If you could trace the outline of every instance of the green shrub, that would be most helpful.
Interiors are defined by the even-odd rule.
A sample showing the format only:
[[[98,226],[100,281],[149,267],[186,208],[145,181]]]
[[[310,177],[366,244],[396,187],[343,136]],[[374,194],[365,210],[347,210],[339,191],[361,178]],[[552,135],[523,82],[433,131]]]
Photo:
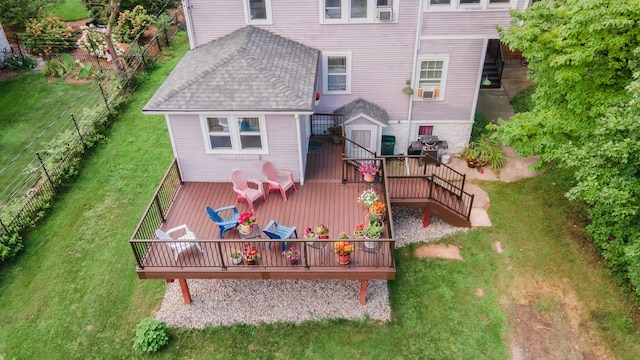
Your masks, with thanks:
[[[137,325],[135,337],[132,340],[134,344],[132,348],[141,350],[145,352],[155,352],[167,344],[168,344],[169,340],[167,333],[169,329],[165,322],[163,321],[152,318],[145,318]]]
[[[63,54],[62,56],[54,58],[49,61],[47,61],[43,72],[45,76],[61,77],[68,73],[73,69],[74,65],[74,61],[72,57],[68,54]]]
[[[471,141],[479,139],[490,131],[485,127],[490,123],[490,120],[482,114],[476,110],[474,117],[474,122],[472,126],[471,137]]]
[[[515,112],[515,113],[528,112],[533,108],[534,104],[532,96],[535,91],[535,85],[531,85],[517,93],[514,97],[510,99],[510,102]]]
[[[116,39],[117,40],[125,43],[129,43],[134,39],[148,27],[153,19],[149,16],[145,8],[139,5],[138,4],[134,9],[121,12],[118,18],[118,22],[113,33]]]
[[[466,161],[473,161],[477,163],[479,167],[486,166],[490,166],[493,170],[498,171],[505,165],[506,159],[506,155],[500,142],[485,135],[483,138],[473,141],[466,147],[463,150],[460,154]]]
[[[44,18],[31,20],[27,23],[24,36],[25,46],[32,54],[36,54],[43,57],[49,54],[59,54],[76,48],[75,42],[72,36],[72,31],[58,18],[53,16],[49,16]]]
[[[12,56],[5,59],[5,65],[7,69],[12,70],[18,70],[23,71],[30,70],[36,67],[37,64],[35,60],[27,56],[21,56],[16,54]]]
[[[14,233],[12,234],[2,234],[0,237],[0,261],[4,261],[14,256],[23,248],[22,239],[19,234]]]

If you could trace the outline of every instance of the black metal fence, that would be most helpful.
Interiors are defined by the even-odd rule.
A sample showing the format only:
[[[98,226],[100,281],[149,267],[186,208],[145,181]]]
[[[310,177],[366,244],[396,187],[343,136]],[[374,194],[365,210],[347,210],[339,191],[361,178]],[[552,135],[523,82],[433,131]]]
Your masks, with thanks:
[[[169,207],[173,201],[179,189],[183,182],[180,176],[180,173],[176,159],[174,159],[164,176],[154,195],[133,234],[132,239],[153,239],[155,236],[155,231],[162,222],[166,221],[166,214]]]
[[[358,239],[328,239],[324,240],[314,239],[286,239],[290,246],[295,246],[298,250],[299,255],[295,263],[289,261],[281,252],[279,240],[267,239],[260,240],[256,239],[247,240],[237,239],[223,240],[219,239],[209,240],[204,239],[171,241],[157,240],[134,240],[130,241],[139,269],[160,267],[165,268],[208,268],[212,271],[237,267],[256,270],[272,268],[279,268],[300,269],[341,267],[346,270],[350,268],[394,268],[394,240],[381,238],[376,240]],[[252,246],[260,253],[260,257],[251,266],[245,261],[235,264],[230,256],[233,249],[241,252],[246,243]],[[333,247],[336,241],[346,241],[353,245],[353,251],[350,255],[348,263],[342,265]],[[181,246],[184,250],[176,253],[173,249]],[[341,261],[346,262],[346,258]]]
[[[77,172],[86,148],[98,141],[102,133],[108,126],[120,104],[126,101],[135,88],[134,75],[143,71],[158,58],[161,50],[166,47],[179,31],[179,23],[184,20],[181,9],[173,13],[174,25],[166,28],[152,36],[143,47],[134,41],[129,47],[129,51],[123,55],[123,66],[119,69],[112,65],[112,75],[106,76],[104,81],[93,84],[73,102],[72,106],[60,115],[52,117],[52,124],[65,122],[60,126],[51,128],[58,133],[44,149],[35,152],[35,158],[19,176],[9,184],[4,185],[0,197],[0,237],[11,237],[22,233],[27,229],[32,227],[43,217],[59,189],[68,184],[70,180]],[[101,70],[106,70],[107,61],[89,56],[88,58],[101,65]],[[34,152],[25,149],[11,161],[21,156],[33,156]],[[27,56],[20,47],[17,51],[17,56]],[[162,192],[160,196],[163,202],[168,193]],[[12,50],[10,55],[16,55],[16,50]]]

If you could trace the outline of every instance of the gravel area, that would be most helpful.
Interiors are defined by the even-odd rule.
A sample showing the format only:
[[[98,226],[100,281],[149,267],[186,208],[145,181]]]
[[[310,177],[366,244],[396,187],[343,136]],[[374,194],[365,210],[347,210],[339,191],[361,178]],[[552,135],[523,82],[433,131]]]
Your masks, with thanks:
[[[178,281],[169,284],[160,308],[155,317],[164,321],[171,327],[200,328],[211,326],[227,326],[239,323],[254,324],[283,322],[300,323],[306,321],[326,319],[370,319],[388,322],[391,318],[387,282],[382,280],[370,280],[367,287],[367,301],[365,306],[359,305],[359,281],[349,280],[187,280],[193,301],[189,306],[184,304]],[[414,242],[426,242],[438,239],[466,229],[452,226],[432,215],[429,228],[422,228],[422,211],[418,209],[393,208],[396,242],[396,247],[401,247]]]

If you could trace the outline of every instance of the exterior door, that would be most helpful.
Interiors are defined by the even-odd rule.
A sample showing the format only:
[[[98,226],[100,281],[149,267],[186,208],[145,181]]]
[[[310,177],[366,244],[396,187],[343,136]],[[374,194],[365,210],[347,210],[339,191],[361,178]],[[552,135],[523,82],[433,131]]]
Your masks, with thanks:
[[[347,138],[364,148],[374,153],[378,153],[378,127],[375,125],[353,125],[351,126],[347,125],[345,129]],[[372,155],[358,147],[354,146],[349,142],[347,142],[346,151],[348,157],[357,158],[362,158],[373,157]]]

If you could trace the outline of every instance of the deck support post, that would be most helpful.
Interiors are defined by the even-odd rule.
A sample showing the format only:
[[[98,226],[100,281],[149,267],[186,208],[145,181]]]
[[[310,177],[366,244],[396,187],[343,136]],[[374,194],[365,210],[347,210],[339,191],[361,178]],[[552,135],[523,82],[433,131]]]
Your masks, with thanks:
[[[424,229],[430,225],[430,217],[431,213],[429,209],[426,207],[425,207],[424,211],[423,224]]]
[[[190,304],[191,302],[191,297],[186,279],[179,279],[179,283],[181,288],[183,299],[185,304]]]
[[[369,280],[367,279],[363,279],[361,280],[360,281],[360,305],[364,306],[366,303],[366,295],[367,285]]]

